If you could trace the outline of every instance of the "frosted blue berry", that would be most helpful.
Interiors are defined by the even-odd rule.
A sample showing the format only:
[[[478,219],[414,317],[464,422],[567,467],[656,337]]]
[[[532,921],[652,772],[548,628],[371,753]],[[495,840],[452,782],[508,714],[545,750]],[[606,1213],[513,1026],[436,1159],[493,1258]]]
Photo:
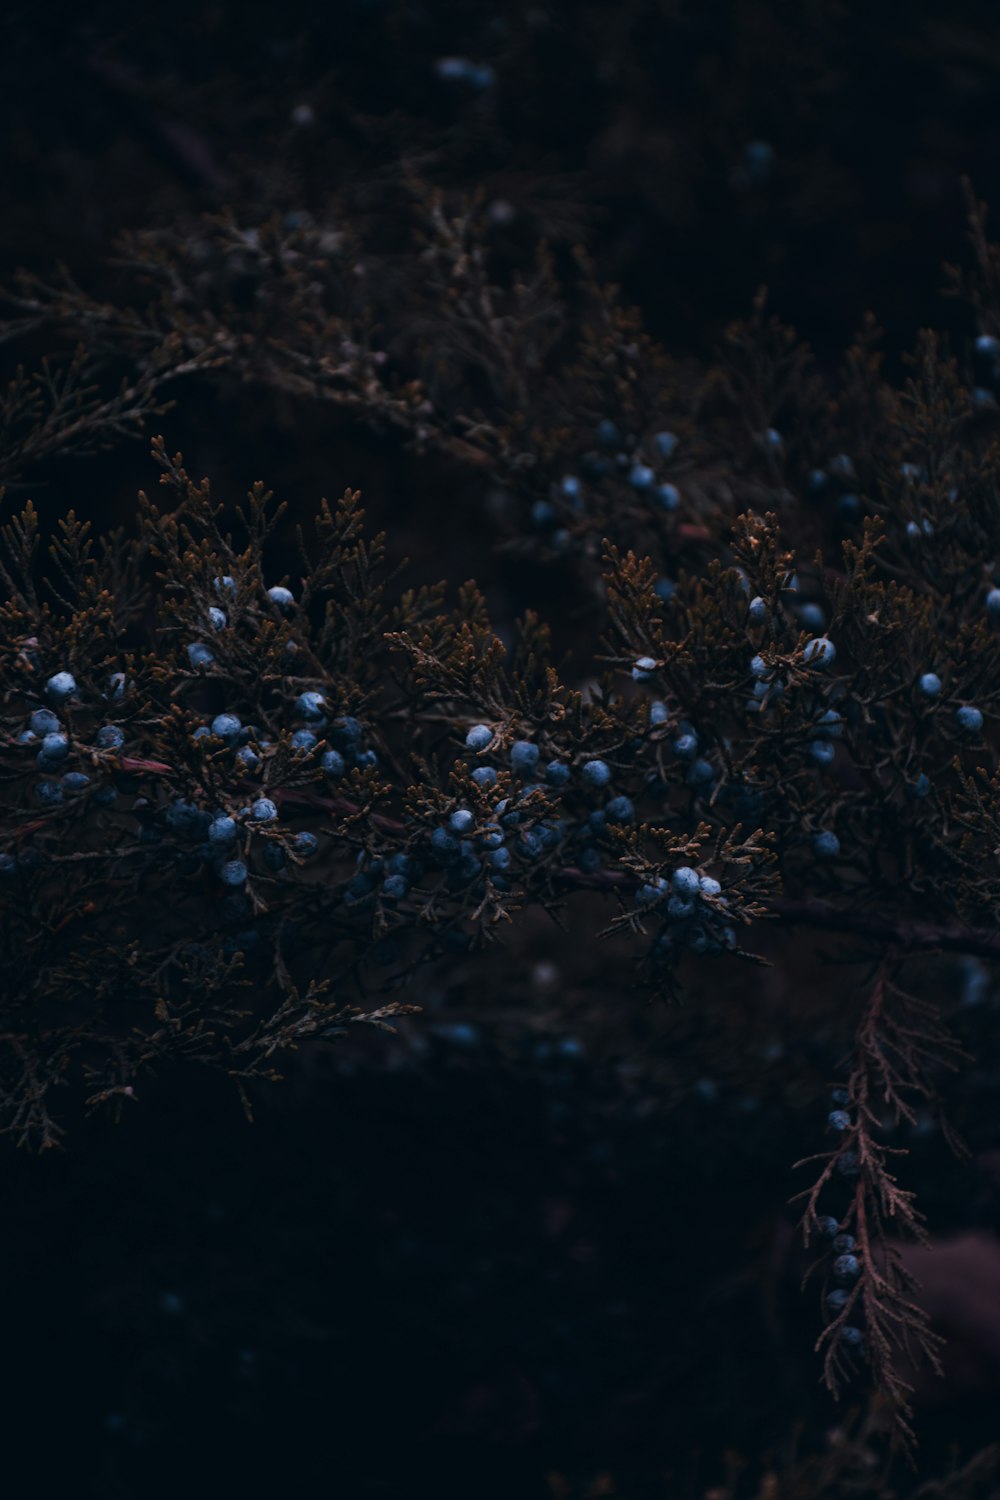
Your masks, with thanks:
[[[189,661],[192,668],[209,667],[215,660],[214,654],[204,642],[191,642],[186,648]]]
[[[836,657],[836,649],[833,642],[827,636],[819,636],[813,638],[806,643],[804,650],[804,659],[808,665],[819,667],[831,667]]]
[[[811,742],[809,748],[810,757],[819,765],[825,768],[832,764],[835,757],[835,746],[827,740],[818,739]]]
[[[785,691],[785,684],[779,680],[759,680],[754,684],[753,695],[754,700],[761,702],[765,700],[775,700],[782,697]]]
[[[661,700],[652,700],[649,706],[649,715],[650,725],[657,726],[667,723],[670,715],[666,704]]]
[[[848,1253],[837,1257],[833,1265],[833,1273],[839,1280],[853,1280],[860,1274],[860,1263],[855,1255]]]
[[[848,1347],[855,1350],[863,1349],[864,1343],[864,1335],[861,1329],[853,1325],[845,1325],[840,1329],[839,1336],[841,1341]]]
[[[570,767],[561,761],[553,760],[546,767],[545,775],[548,785],[556,789],[568,786],[570,779]]]
[[[681,502],[680,490],[674,484],[666,482],[657,486],[655,493],[656,499],[661,508],[669,512],[677,511]]]
[[[0,878],[9,879],[14,877],[17,872],[17,863],[13,856],[5,852],[0,853]]]
[[[583,849],[578,859],[578,865],[582,872],[589,874],[596,872],[600,865],[601,860],[599,851],[591,846]]]
[[[694,897],[700,893],[700,878],[697,871],[691,867],[680,867],[672,873],[671,882],[671,888],[677,894],[683,897]]]
[[[676,894],[671,896],[667,904],[667,911],[670,918],[679,921],[687,920],[694,915],[695,907],[694,901]]]
[[[318,849],[318,838],[310,831],[304,830],[296,833],[293,842],[294,849],[302,858],[309,858],[315,855]]]
[[[839,1232],[840,1224],[837,1219],[829,1215],[818,1216],[817,1223],[820,1232],[826,1236],[832,1238]]]
[[[72,696],[77,690],[77,683],[72,674],[67,671],[60,671],[49,678],[46,684],[46,691],[53,702],[60,703],[64,702]]]
[[[57,732],[60,728],[60,719],[48,708],[39,708],[32,712],[29,721],[30,730],[37,736],[44,736],[50,733]]]
[[[629,482],[632,487],[640,491],[645,491],[651,488],[655,479],[655,473],[650,467],[640,464],[635,464],[629,472]]]
[[[921,528],[916,521],[912,520],[907,523],[905,528],[907,536],[912,540],[918,539],[922,536]]]
[[[836,834],[828,830],[817,832],[813,839],[813,851],[818,858],[825,859],[835,858],[840,853],[840,841]]]
[[[220,630],[225,628],[228,623],[227,617],[224,611],[218,607],[212,606],[208,612],[209,622],[215,630]]]
[[[378,755],[374,749],[369,748],[357,753],[355,757],[355,764],[360,769],[372,769],[378,765]]]
[[[574,475],[565,475],[560,482],[560,492],[568,499],[573,500],[578,499],[581,494],[582,488],[581,483],[578,477]]]
[[[90,783],[90,778],[87,774],[77,771],[72,771],[64,774],[62,778],[62,782],[64,786],[68,791],[75,792],[82,790]]]
[[[841,495],[838,499],[836,507],[837,514],[842,521],[849,522],[856,519],[861,513],[863,507],[859,496],[852,492]]]
[[[36,791],[37,800],[44,805],[56,805],[64,801],[64,791],[62,786],[59,782],[48,780],[42,780],[37,784]]]
[[[503,871],[509,868],[511,863],[511,855],[509,849],[502,847],[490,851],[487,856],[487,863],[491,868]]]
[[[451,832],[461,835],[468,833],[473,828],[475,821],[475,816],[472,810],[461,808],[454,811],[449,818],[449,827]]]
[[[657,663],[652,657],[644,656],[637,659],[633,665],[631,674],[634,680],[638,682],[648,680],[653,671],[655,671]]]
[[[665,459],[670,459],[674,454],[677,448],[679,439],[672,431],[661,431],[654,435],[654,444],[660,456]]]
[[[539,499],[534,502],[531,509],[531,518],[534,525],[540,528],[552,526],[557,519],[557,513],[554,506],[547,500]]]
[[[817,739],[835,739],[841,737],[843,729],[843,720],[840,714],[834,709],[828,709],[817,720],[813,732]]]
[[[691,732],[680,735],[674,743],[673,748],[675,755],[682,759],[693,759],[697,753],[698,747],[698,738],[695,733]]]
[[[49,761],[57,764],[68,757],[70,748],[68,738],[63,732],[55,731],[47,734],[43,737],[40,752]]]
[[[852,1150],[845,1150],[840,1153],[836,1159],[835,1165],[836,1169],[841,1175],[849,1178],[858,1176],[860,1172],[860,1159],[858,1153]]]
[[[319,721],[323,716],[327,701],[324,694],[310,689],[299,695],[295,703],[295,709],[299,716],[310,721]]]
[[[272,822],[278,818],[278,810],[274,801],[269,798],[264,797],[258,799],[252,804],[251,813],[254,820],[261,822]]]
[[[38,737],[31,729],[24,729],[17,734],[15,743],[22,746],[37,743]]]
[[[942,685],[940,677],[931,671],[922,675],[919,680],[919,687],[922,694],[929,698],[936,698],[941,693]]]
[[[286,586],[276,585],[267,590],[267,597],[280,609],[288,609],[294,606],[295,602],[294,596]]]
[[[837,1254],[845,1254],[854,1250],[856,1246],[856,1241],[854,1236],[848,1233],[840,1233],[833,1239],[832,1249]]]
[[[436,855],[449,858],[457,856],[459,852],[459,841],[445,829],[437,828],[430,834],[429,845]]]
[[[718,898],[721,894],[722,888],[720,883],[712,877],[708,876],[701,876],[699,882],[700,895],[705,898]]]
[[[287,863],[287,856],[285,850],[280,843],[270,841],[265,844],[262,854],[262,858],[265,865],[270,871],[276,873],[284,869]]]
[[[986,334],[977,337],[975,341],[975,353],[987,363],[994,364],[1000,362],[1000,340],[990,335]]]
[[[538,747],[528,740],[517,740],[512,746],[510,752],[510,763],[513,770],[520,775],[527,775],[534,771],[540,759],[540,753]]]
[[[705,758],[698,758],[693,763],[688,773],[687,780],[691,786],[706,785],[714,780],[715,776],[714,766]]]
[[[233,743],[239,736],[243,726],[238,716],[227,713],[220,713],[214,717],[211,723],[211,733],[229,743]]]
[[[611,779],[611,771],[607,763],[599,759],[594,759],[584,763],[581,769],[581,774],[584,780],[591,786],[599,788],[608,785]]]
[[[598,423],[596,430],[596,436],[598,443],[607,448],[615,448],[619,446],[622,440],[622,435],[617,425],[611,419],[604,419]]]
[[[825,1307],[831,1316],[837,1316],[846,1306],[850,1297],[850,1293],[843,1288],[834,1288],[824,1298]]]
[[[223,846],[232,842],[237,838],[238,828],[234,819],[227,815],[223,815],[214,819],[208,829],[208,839],[212,845]]]
[[[656,903],[667,893],[669,888],[668,883],[663,877],[657,877],[654,881],[645,883],[640,886],[637,896],[638,904],[649,905]]]
[[[346,771],[346,763],[342,755],[337,750],[328,750],[321,755],[320,765],[325,774],[336,779],[342,777]]]
[[[961,705],[956,712],[956,719],[960,728],[965,731],[972,733],[977,733],[983,728],[983,715],[979,709],[971,705]]]
[[[478,724],[471,727],[466,734],[465,741],[466,747],[476,753],[483,751],[492,743],[493,731],[486,724]]]
[[[606,804],[605,811],[607,817],[613,821],[620,822],[631,821],[634,815],[634,806],[627,796],[621,795],[612,799]]]
[[[259,767],[261,758],[253,748],[249,746],[244,746],[236,751],[235,761],[247,770],[252,772]]]
[[[398,874],[391,874],[382,882],[382,894],[390,900],[403,900],[409,892],[409,883],[405,876]]]
[[[929,778],[925,772],[921,772],[916,779],[912,786],[912,793],[919,798],[924,798],[928,796],[930,791],[930,782]]]
[[[815,468],[809,472],[806,482],[806,491],[809,496],[814,497],[821,495],[826,490],[828,483],[828,475],[823,469]]]
[[[482,766],[476,768],[471,774],[472,781],[482,788],[491,788],[497,784],[498,772],[492,766]]]
[[[118,750],[124,745],[125,739],[124,733],[118,725],[104,725],[99,728],[95,737],[95,744],[98,749],[111,750]]]
[[[751,659],[750,668],[750,673],[757,681],[767,681],[772,675],[773,670],[767,663],[762,655],[757,654]]]
[[[230,575],[223,575],[221,576],[216,576],[213,580],[214,587],[219,594],[226,592],[233,596],[236,594],[237,588],[234,578]]]
[[[767,428],[764,434],[764,439],[767,446],[773,450],[780,450],[783,446],[783,438],[781,433],[775,428]]]
[[[993,587],[988,593],[986,597],[986,606],[987,612],[991,619],[996,620],[1000,620],[1000,588]]]
[[[829,465],[830,472],[843,480],[850,482],[856,478],[856,471],[852,460],[849,455],[843,453],[835,456],[830,460]]]
[[[659,599],[664,603],[668,602],[674,595],[676,591],[676,586],[672,580],[665,576],[659,576],[654,583],[654,592]]]
[[[827,1123],[830,1128],[838,1132],[843,1132],[849,1129],[851,1125],[851,1119],[849,1114],[843,1109],[836,1109],[831,1111],[827,1118]]]
[[[826,622],[825,610],[816,602],[808,602],[801,605],[798,612],[800,622],[805,629],[821,631],[825,628]]]
[[[318,743],[318,737],[313,731],[306,729],[300,729],[295,731],[291,737],[291,744],[293,748],[301,752],[311,751]]]
[[[239,887],[244,885],[248,876],[247,866],[241,860],[229,860],[222,865],[219,873],[224,884],[231,887]]]
[[[766,600],[761,596],[756,596],[749,601],[748,612],[749,617],[753,622],[758,623],[766,620],[768,611]]]

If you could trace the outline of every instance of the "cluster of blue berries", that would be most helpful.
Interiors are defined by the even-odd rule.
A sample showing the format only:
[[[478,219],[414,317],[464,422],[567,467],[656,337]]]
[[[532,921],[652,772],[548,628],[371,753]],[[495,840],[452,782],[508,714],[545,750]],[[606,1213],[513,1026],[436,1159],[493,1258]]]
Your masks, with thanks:
[[[584,507],[585,483],[597,483],[616,475],[624,480],[656,510],[669,513],[677,511],[681,505],[681,493],[676,484],[663,477],[663,468],[674,456],[679,445],[677,434],[667,430],[659,431],[643,442],[624,434],[615,422],[606,418],[598,423],[593,434],[597,445],[582,456],[583,475],[564,474],[553,488],[550,499],[539,499],[532,507],[532,522],[540,529],[550,531],[553,545],[564,546],[569,538],[569,532],[559,524],[561,510],[568,510],[571,516],[580,516]]]
[[[718,881],[687,865],[674,870],[669,879],[662,876],[643,884],[637,893],[636,902],[640,907],[656,910],[664,919],[664,928],[654,947],[654,957],[663,958],[676,948],[685,948],[697,954],[714,954],[737,948],[737,933],[726,913],[727,900]]]
[[[818,1219],[819,1230],[831,1243],[832,1260],[831,1273],[836,1285],[824,1295],[824,1308],[831,1319],[841,1316],[851,1300],[851,1290],[862,1271],[854,1236],[844,1230],[839,1220],[826,1214]],[[841,1136],[851,1130],[853,1122],[847,1108],[851,1100],[847,1090],[838,1087],[832,1091],[827,1121],[828,1129]],[[837,1335],[846,1348],[859,1354],[864,1352],[864,1335],[862,1329],[852,1324],[845,1324]],[[839,1153],[835,1163],[842,1176],[850,1178],[856,1176],[859,1170],[858,1153],[848,1150]]]

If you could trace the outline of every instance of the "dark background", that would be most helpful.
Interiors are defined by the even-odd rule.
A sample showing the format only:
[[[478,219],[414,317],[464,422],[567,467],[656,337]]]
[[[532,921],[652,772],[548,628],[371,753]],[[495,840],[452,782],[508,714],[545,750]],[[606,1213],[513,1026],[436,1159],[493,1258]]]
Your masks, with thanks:
[[[596,925],[584,910],[568,935],[529,920],[486,979],[458,961],[397,1038],[293,1059],[285,1084],[258,1098],[252,1128],[226,1085],[185,1076],[151,1079],[122,1120],[75,1124],[63,1154],[4,1156],[5,1452],[38,1494],[268,1493],[307,1484],[350,1496],[701,1496],[722,1478],[727,1450],[747,1464],[747,1495],[764,1465],[823,1446],[842,1417],[816,1385],[817,1293],[799,1294],[790,1163],[818,1146],[815,1119],[840,1043],[836,1022],[805,1000],[837,989],[809,944],[773,941],[776,968],[695,981],[681,1010],[651,1010],[628,990],[627,970],[581,941]],[[584,242],[603,280],[619,280],[670,352],[704,361],[762,283],[829,370],[870,307],[885,329],[890,370],[925,324],[946,330],[961,354],[975,330],[965,309],[942,296],[942,261],[967,259],[962,173],[984,199],[996,199],[1000,141],[1000,30],[986,6],[717,2],[491,6],[343,0],[335,6],[8,8],[0,30],[0,93],[5,169],[0,180],[0,275],[65,261],[94,290],[115,288],[110,252],[118,232],[233,205],[249,223],[301,206],[321,218],[335,186],[382,182],[405,150],[425,159],[431,180],[510,201],[564,252]],[[479,577],[501,622],[523,604],[560,597],[538,569],[493,552],[481,485],[325,411],[285,409],[206,381],[183,390],[162,429],[192,470],[235,492],[262,476],[298,509],[351,484],[419,579]],[[982,1061],[954,1109],[975,1150],[972,1163],[956,1167],[931,1128],[905,1142],[935,1233],[952,1246],[997,1228],[991,1058],[996,1016],[989,996],[961,1022]],[[994,1438],[1000,1340],[971,1325],[957,1340],[953,1383],[919,1391],[922,1474]],[[153,475],[142,443],[26,475],[27,489],[49,516],[71,505],[103,521],[122,520]],[[482,95],[449,89],[434,75],[434,59],[456,54],[491,63],[497,82]],[[748,145],[771,145],[774,164],[755,180]],[[957,971],[943,967],[940,984],[958,994]]]

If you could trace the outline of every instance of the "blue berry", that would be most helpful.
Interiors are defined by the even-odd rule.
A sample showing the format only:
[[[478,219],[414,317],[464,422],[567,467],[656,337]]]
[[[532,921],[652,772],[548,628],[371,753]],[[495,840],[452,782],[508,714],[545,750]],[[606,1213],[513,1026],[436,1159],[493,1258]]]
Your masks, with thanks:
[[[768,610],[766,600],[761,596],[756,596],[750,600],[748,607],[748,614],[750,619],[756,623],[764,621],[767,617]]]
[[[74,792],[82,790],[90,783],[90,778],[87,774],[77,771],[72,771],[64,774],[62,778],[62,783],[67,790]]]
[[[257,769],[260,764],[260,757],[252,747],[248,746],[244,746],[237,750],[235,760],[247,770],[251,772]]]
[[[816,739],[810,743],[809,752],[813,760],[822,767],[826,767],[833,763],[835,756],[835,746],[827,740]]]
[[[295,703],[295,709],[299,716],[313,722],[322,719],[327,701],[324,695],[318,691],[310,690],[299,695]]]
[[[654,471],[646,465],[636,464],[631,469],[629,475],[629,482],[632,487],[640,491],[645,491],[651,488],[655,479]]]
[[[1000,362],[1000,340],[990,335],[979,335],[975,341],[975,353],[988,363],[993,364]]]
[[[846,1233],[840,1233],[833,1239],[832,1249],[837,1254],[845,1254],[854,1250],[856,1246],[856,1241],[853,1235]]]
[[[491,851],[487,856],[487,862],[493,869],[497,869],[502,871],[508,869],[511,863],[511,856],[510,851],[506,848],[498,848]]]
[[[849,1129],[851,1125],[851,1119],[849,1114],[843,1109],[835,1109],[827,1116],[827,1123],[830,1128],[841,1133]]]
[[[374,749],[369,748],[357,753],[355,757],[355,764],[360,769],[372,769],[378,765],[378,755]]]
[[[693,759],[697,753],[698,745],[698,737],[694,732],[682,734],[674,743],[673,750],[675,755],[682,759]]]
[[[267,590],[267,596],[277,607],[284,610],[293,607],[295,603],[294,596],[286,586],[276,585]]]
[[[669,431],[661,431],[654,435],[654,443],[660,456],[665,459],[670,459],[676,451],[679,441],[676,435]]]
[[[459,841],[445,829],[437,828],[430,834],[429,845],[436,855],[450,859],[457,856],[459,852]]]
[[[715,779],[715,769],[707,759],[699,758],[694,761],[688,773],[687,781],[693,786],[706,785]]]
[[[833,1316],[839,1314],[847,1305],[850,1295],[844,1288],[834,1288],[823,1299],[828,1312]]]
[[[305,858],[309,858],[315,855],[318,849],[318,838],[310,831],[304,830],[296,833],[293,842],[296,853]]]
[[[668,882],[662,877],[657,877],[653,883],[644,883],[639,889],[637,897],[638,902],[643,905],[650,905],[659,901],[668,891]]]
[[[837,1257],[833,1265],[834,1275],[841,1280],[852,1280],[859,1275],[861,1267],[857,1257],[852,1254],[848,1253]]]
[[[222,846],[232,842],[237,838],[238,830],[236,822],[226,814],[214,819],[208,829],[208,839],[211,844]]]
[[[826,490],[828,483],[828,474],[823,470],[815,467],[808,475],[806,483],[806,493],[813,497],[819,496]]]
[[[346,771],[346,764],[342,755],[337,750],[328,750],[321,755],[320,765],[325,774],[336,779],[342,777]]]
[[[247,866],[240,860],[226,861],[221,867],[220,874],[223,883],[231,887],[239,887],[244,885],[248,876]]]
[[[841,737],[843,729],[843,720],[840,714],[834,709],[828,709],[817,720],[813,732],[817,739],[833,739]]]
[[[482,788],[491,788],[496,785],[498,778],[498,772],[491,766],[482,766],[476,768],[471,774],[472,781]]]
[[[268,841],[262,852],[263,862],[268,869],[276,873],[284,869],[287,863],[287,857],[285,849],[278,842]]]
[[[476,753],[483,751],[492,743],[493,732],[486,724],[478,724],[471,727],[466,734],[465,741],[466,747]]]
[[[669,716],[669,712],[666,704],[661,700],[654,700],[650,703],[649,710],[650,725],[659,726],[668,722]]]
[[[766,445],[773,450],[780,450],[783,446],[783,438],[781,433],[776,428],[767,428],[764,434],[764,440]]]
[[[808,602],[801,605],[798,611],[799,619],[803,627],[810,630],[822,631],[826,624],[826,616],[822,607],[814,602]]]
[[[534,860],[543,852],[543,841],[535,830],[526,830],[518,841],[518,851],[525,859]]]
[[[382,894],[390,900],[403,900],[409,892],[409,883],[403,874],[390,874],[382,883]]]
[[[605,811],[608,818],[617,822],[624,822],[631,821],[634,815],[634,808],[632,802],[627,796],[621,795],[612,799],[606,804]]]
[[[48,708],[39,708],[32,712],[29,721],[29,725],[33,734],[41,737],[60,730],[60,719]]]
[[[554,506],[548,500],[540,499],[533,503],[531,510],[531,517],[533,524],[540,528],[553,526],[557,519],[557,513]]]
[[[942,685],[940,677],[931,671],[922,675],[919,680],[919,688],[923,695],[929,698],[936,698],[941,693]]]
[[[563,762],[554,760],[547,764],[545,773],[547,783],[554,788],[561,788],[567,786],[570,780],[570,768]]]
[[[631,675],[636,682],[647,681],[657,666],[656,660],[646,655],[637,659],[633,666]]]
[[[585,762],[581,769],[582,778],[590,785],[599,788],[608,785],[611,779],[611,769],[604,760],[596,759]]]
[[[827,668],[832,665],[836,657],[836,649],[833,642],[827,636],[817,636],[808,641],[804,649],[804,659],[808,665]]]
[[[603,809],[594,809],[588,815],[588,826],[593,833],[599,835],[605,833],[607,828],[607,815]]]
[[[510,752],[510,763],[513,770],[520,775],[527,775],[534,771],[539,762],[540,754],[538,747],[528,740],[517,740],[512,746]]]
[[[251,812],[254,819],[260,822],[271,822],[278,819],[278,808],[271,798],[261,797],[252,804]]]
[[[44,805],[57,805],[64,800],[64,791],[62,785],[58,782],[47,780],[42,780],[37,784],[36,793],[38,801]]]
[[[46,757],[49,761],[57,764],[64,760],[68,757],[70,748],[68,737],[62,732],[56,731],[47,734],[43,737],[40,753]]]
[[[61,703],[70,698],[77,690],[77,683],[72,674],[67,671],[60,671],[49,678],[46,684],[46,692],[54,702]]]
[[[722,887],[720,883],[712,877],[708,876],[701,876],[699,882],[700,895],[704,898],[717,898],[721,896]]]
[[[752,659],[750,665],[750,674],[758,681],[767,681],[773,674],[772,668],[768,666],[763,656],[757,653]]]
[[[675,920],[682,921],[689,919],[694,915],[695,907],[694,901],[686,899],[679,895],[672,895],[667,904],[667,911],[670,918]]]
[[[568,475],[563,477],[560,483],[560,490],[563,495],[570,500],[574,500],[580,498],[582,486],[579,478],[574,475]]]
[[[214,717],[211,723],[211,733],[229,743],[233,743],[239,736],[243,726],[240,719],[235,715],[227,713],[220,713]]]
[[[204,642],[191,642],[186,648],[191,668],[208,667],[215,661],[214,654]]]
[[[842,1342],[850,1348],[855,1349],[859,1349],[863,1348],[864,1342],[864,1335],[861,1329],[852,1325],[845,1325],[840,1330],[839,1336]]]
[[[13,856],[5,852],[0,853],[0,878],[9,879],[15,876],[17,872],[17,863]]]
[[[213,583],[217,593],[228,592],[231,596],[235,596],[237,589],[236,583],[234,579],[231,575],[223,575],[214,577]]]
[[[578,867],[585,873],[594,873],[600,866],[601,860],[599,851],[592,846],[583,849],[578,859]]]
[[[849,1178],[858,1176],[860,1172],[860,1159],[858,1153],[852,1150],[845,1150],[840,1153],[835,1162],[836,1169],[841,1175]]]
[[[654,583],[654,592],[659,599],[664,603],[668,602],[674,595],[676,591],[676,586],[672,580],[665,576],[659,576]]]
[[[700,878],[697,871],[691,867],[680,867],[672,873],[671,888],[677,894],[683,897],[692,897],[700,894]]]
[[[225,612],[218,607],[212,606],[208,612],[209,622],[215,630],[220,630],[226,628],[228,621]]]
[[[108,784],[98,787],[93,796],[93,801],[100,806],[111,806],[117,799],[117,790],[111,785]]]
[[[318,744],[318,737],[313,731],[306,729],[299,729],[294,732],[291,738],[292,747],[302,752],[311,751]]]
[[[857,518],[862,510],[862,503],[859,496],[853,492],[841,495],[838,499],[836,509],[838,515],[842,521],[848,522]]]
[[[823,859],[833,859],[840,853],[840,841],[836,834],[828,830],[817,832],[813,839],[813,849],[816,856]]]
[[[95,744],[98,749],[117,750],[121,748],[125,741],[125,734],[118,725],[104,725],[99,728],[95,737]]]
[[[971,705],[961,705],[956,712],[956,719],[961,729],[971,733],[977,733],[983,728],[983,715],[979,709]]]
[[[473,828],[475,821],[475,816],[472,810],[461,808],[454,811],[449,818],[449,827],[451,832],[461,835],[468,833]]]
[[[839,1231],[840,1225],[839,1221],[830,1215],[818,1216],[817,1223],[818,1227],[821,1233],[831,1238],[835,1236]]]
[[[1000,588],[993,587],[988,593],[986,599],[986,608],[990,618],[996,620],[1000,619]]]
[[[850,482],[856,478],[856,471],[852,460],[849,455],[841,453],[835,456],[830,460],[829,466],[830,472],[840,479]]]
[[[622,440],[622,434],[616,424],[611,419],[603,419],[596,428],[596,438],[601,445],[608,448],[615,448],[619,446]]]
[[[680,492],[676,485],[668,482],[657,486],[655,493],[658,504],[666,511],[673,512],[679,508],[681,501]]]
[[[930,782],[929,778],[925,772],[921,772],[916,779],[912,786],[912,793],[919,798],[924,798],[929,795],[930,789]]]

